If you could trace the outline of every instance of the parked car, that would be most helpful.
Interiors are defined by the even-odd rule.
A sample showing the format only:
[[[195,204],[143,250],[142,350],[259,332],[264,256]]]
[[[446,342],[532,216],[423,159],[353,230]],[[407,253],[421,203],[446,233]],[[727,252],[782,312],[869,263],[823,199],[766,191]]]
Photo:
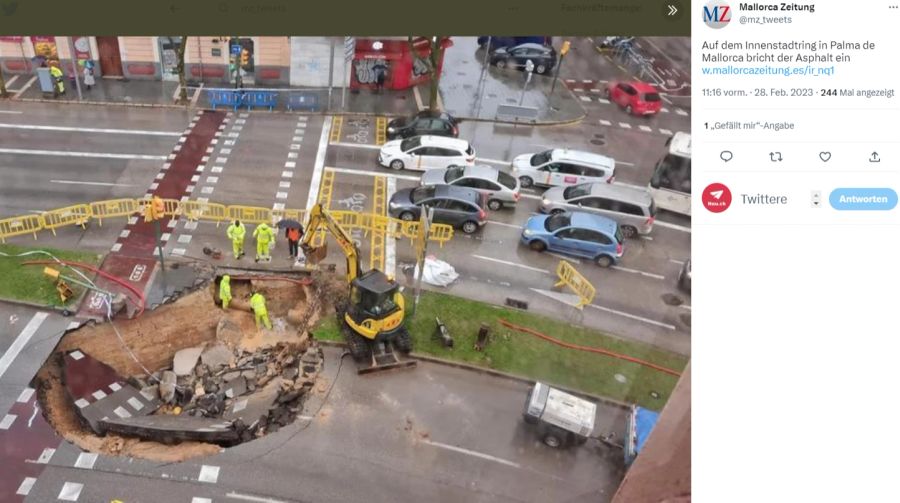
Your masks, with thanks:
[[[607,217],[618,222],[625,238],[633,238],[639,234],[644,235],[651,233],[657,210],[654,200],[646,188],[624,185],[593,182],[565,187],[554,187],[544,192],[540,207],[540,212],[553,214],[568,211],[582,211]]]
[[[404,117],[393,119],[387,124],[386,135],[388,140],[424,135],[458,137],[458,128],[457,121],[446,112],[423,111],[409,117]]]
[[[607,36],[605,37],[599,37],[595,42],[596,46],[602,49],[616,48],[632,44],[635,38],[632,36],[628,37],[624,36]]]
[[[414,137],[402,140],[392,140],[383,145],[378,156],[378,162],[383,166],[398,170],[404,169],[421,170],[444,168],[454,165],[469,165],[474,163],[475,152],[469,142],[459,139],[427,135]]]
[[[472,234],[487,222],[487,213],[482,209],[485,199],[479,192],[471,189],[449,185],[437,185],[398,190],[391,198],[388,205],[389,214],[393,217],[406,221],[419,220],[423,206],[434,208],[433,222],[452,225],[461,229],[465,234]]]
[[[624,254],[624,237],[617,223],[609,218],[582,212],[566,212],[553,215],[536,214],[530,217],[526,222],[521,235],[521,242],[537,252],[550,251],[594,260],[600,267],[609,267],[617,262]]]
[[[606,93],[609,100],[624,108],[626,113],[636,115],[652,115],[660,112],[662,105],[661,96],[654,87],[649,84],[638,81],[626,82],[612,81],[607,84]]]
[[[553,37],[545,36],[521,36],[517,37],[503,36],[479,36],[476,41],[480,47],[484,47],[490,39],[490,46],[488,50],[501,47],[509,47],[527,43],[534,43],[544,45],[550,45]]]
[[[506,205],[514,205],[520,200],[520,193],[518,180],[510,175],[491,166],[483,165],[475,165],[471,166],[454,166],[444,169],[429,170],[424,172],[420,181],[420,186],[445,184],[462,187],[470,188],[479,192],[485,196],[487,208],[493,211],[499,210]]]
[[[534,65],[534,72],[538,74],[543,74],[547,73],[555,66],[557,58],[556,52],[553,47],[540,44],[530,43],[526,43],[510,47],[499,47],[490,52],[490,63],[498,68],[502,69],[507,67],[520,69],[524,69],[528,60],[531,60]]]
[[[688,259],[684,264],[679,274],[678,281],[678,285],[681,289],[689,294],[691,293],[691,259]]]
[[[521,187],[528,188],[534,185],[554,186],[579,184],[589,182],[601,182],[612,183],[615,175],[615,160],[606,156],[580,151],[564,149],[552,149],[534,154],[523,154],[514,158],[512,162],[512,174],[519,179]]]

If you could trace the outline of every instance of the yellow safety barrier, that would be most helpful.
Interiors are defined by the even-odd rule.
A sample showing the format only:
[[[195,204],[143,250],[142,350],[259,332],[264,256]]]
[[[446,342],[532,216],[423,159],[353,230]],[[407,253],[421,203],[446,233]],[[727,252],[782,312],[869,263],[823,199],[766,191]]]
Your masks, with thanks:
[[[117,199],[95,202],[90,204],[90,209],[92,217],[97,219],[99,224],[102,226],[102,219],[107,218],[129,216],[141,211],[142,207],[139,201],[135,199]]]
[[[193,221],[203,220],[204,221],[215,221],[218,228],[219,223],[228,220],[228,208],[223,204],[194,201],[188,201],[180,202],[179,209],[179,213],[184,216]]]
[[[561,260],[557,267],[556,272],[560,280],[555,284],[556,287],[567,286],[573,290],[578,296],[581,299],[576,307],[582,309],[584,305],[590,304],[594,298],[596,291],[593,285],[584,278],[574,267],[569,261]]]
[[[80,225],[83,229],[92,216],[90,206],[86,204],[78,204],[63,208],[52,210],[45,212],[41,215],[43,228],[50,229],[53,234],[56,235],[56,228],[71,225]]]
[[[164,205],[163,216],[170,217],[181,215],[181,201],[174,199],[162,199]],[[143,216],[145,210],[144,209],[147,205],[151,204],[152,198],[148,196],[137,200],[138,210]]]
[[[258,224],[263,223],[271,224],[272,220],[272,210],[267,208],[243,206],[228,206],[228,220],[239,220],[244,223]]]
[[[0,242],[5,243],[5,238],[25,234],[32,233],[35,239],[37,239],[37,232],[42,229],[42,218],[38,215],[28,215],[24,216],[18,216],[0,220]]]

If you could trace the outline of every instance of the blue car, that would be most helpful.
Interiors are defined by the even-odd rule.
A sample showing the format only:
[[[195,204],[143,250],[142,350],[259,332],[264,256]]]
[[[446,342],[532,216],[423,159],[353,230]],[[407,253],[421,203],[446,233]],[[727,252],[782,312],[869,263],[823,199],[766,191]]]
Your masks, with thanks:
[[[545,215],[535,214],[528,219],[522,231],[521,241],[533,250],[540,252],[547,250],[559,253],[594,260],[600,267],[608,267],[618,262],[624,252],[624,237],[617,223],[609,218],[582,212],[564,212],[553,215]]]

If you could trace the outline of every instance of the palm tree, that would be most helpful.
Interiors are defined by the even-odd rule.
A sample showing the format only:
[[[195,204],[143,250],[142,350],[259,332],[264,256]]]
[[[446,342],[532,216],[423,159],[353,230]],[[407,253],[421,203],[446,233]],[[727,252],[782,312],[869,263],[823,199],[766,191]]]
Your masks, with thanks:
[[[188,104],[186,76],[185,75],[185,55],[188,38],[187,36],[181,36],[181,43],[177,50],[177,72],[178,74],[180,87],[179,104]],[[199,36],[198,38],[198,44],[199,42]]]
[[[429,40],[429,44],[430,48],[429,53],[425,58],[420,58],[414,44],[414,37],[409,35],[408,40],[409,50],[413,58],[423,63],[427,69],[427,72],[430,78],[429,110],[438,110],[438,96],[440,75],[438,69],[443,54],[444,48],[443,44],[445,37],[438,36],[424,37]]]

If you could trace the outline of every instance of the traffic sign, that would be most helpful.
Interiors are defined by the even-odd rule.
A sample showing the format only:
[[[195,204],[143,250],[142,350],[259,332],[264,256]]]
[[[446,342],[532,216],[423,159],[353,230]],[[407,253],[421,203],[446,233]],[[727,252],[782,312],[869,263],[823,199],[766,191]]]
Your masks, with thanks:
[[[230,46],[230,54],[234,56],[237,56],[241,54],[242,49],[241,45],[237,44],[234,44]]]

